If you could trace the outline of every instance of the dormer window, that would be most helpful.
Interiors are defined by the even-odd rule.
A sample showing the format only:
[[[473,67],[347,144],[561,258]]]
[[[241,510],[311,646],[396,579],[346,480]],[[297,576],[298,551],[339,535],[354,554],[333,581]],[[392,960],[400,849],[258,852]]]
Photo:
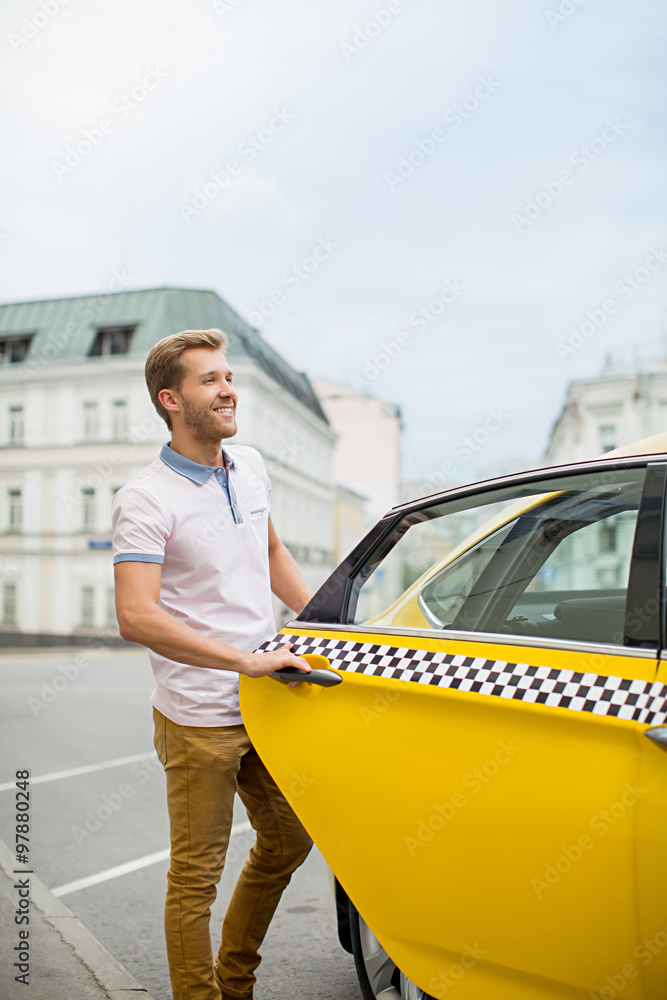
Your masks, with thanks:
[[[89,353],[89,357],[95,357],[128,354],[132,337],[135,327],[131,326],[117,326],[99,329]]]
[[[34,334],[27,335],[13,335],[0,337],[0,364],[11,364],[20,363],[24,361],[28,352]]]

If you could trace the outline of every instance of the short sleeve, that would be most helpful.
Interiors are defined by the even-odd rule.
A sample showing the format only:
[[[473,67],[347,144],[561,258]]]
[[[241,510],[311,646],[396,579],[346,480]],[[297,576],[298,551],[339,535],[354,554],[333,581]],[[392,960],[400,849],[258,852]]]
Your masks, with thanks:
[[[112,506],[113,542],[113,564],[129,561],[140,562],[163,563],[166,543],[169,533],[164,510],[155,498],[142,489],[129,487],[121,489],[115,495]]]

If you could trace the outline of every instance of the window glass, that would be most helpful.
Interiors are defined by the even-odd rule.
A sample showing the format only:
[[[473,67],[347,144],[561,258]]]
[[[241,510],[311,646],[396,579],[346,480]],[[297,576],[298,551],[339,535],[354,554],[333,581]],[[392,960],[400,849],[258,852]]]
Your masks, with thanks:
[[[83,406],[83,438],[87,441],[96,440],[98,436],[98,405],[96,401],[84,401]]]
[[[19,405],[9,406],[9,439],[11,444],[22,444],[24,439],[24,415],[23,406]]]
[[[89,352],[90,357],[108,356],[128,353],[135,327],[110,327],[97,331],[95,338]]]
[[[121,439],[127,434],[128,428],[128,415],[127,400],[113,400],[112,407],[112,437],[115,439]]]
[[[106,593],[107,598],[106,605],[106,627],[109,628],[118,629],[118,624],[115,603],[115,587],[109,586]]]
[[[95,490],[91,488],[86,488],[81,490],[82,498],[82,527],[85,529],[93,529],[95,525]]]
[[[13,336],[0,338],[0,364],[12,364],[24,362],[34,335],[31,334],[26,336]]]
[[[10,531],[19,531],[22,526],[22,491],[19,489],[10,489],[8,492],[8,526]]]
[[[82,585],[80,593],[80,619],[81,627],[86,628],[92,628],[94,625],[94,604],[95,594],[94,587],[90,585]]]
[[[352,583],[348,621],[385,627],[450,629],[622,644],[626,592],[638,509],[646,470],[642,468],[556,478],[527,486],[508,487],[440,504],[406,516],[360,570]]]
[[[4,583],[3,588],[2,621],[2,625],[16,625],[16,583]]]

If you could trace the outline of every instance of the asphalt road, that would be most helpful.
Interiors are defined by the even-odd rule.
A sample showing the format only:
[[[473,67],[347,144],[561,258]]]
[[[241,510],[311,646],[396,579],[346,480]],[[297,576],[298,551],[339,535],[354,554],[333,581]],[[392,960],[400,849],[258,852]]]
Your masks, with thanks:
[[[86,665],[81,650],[0,655],[1,719],[0,754],[0,785],[14,780],[16,770],[31,771],[31,868],[52,890],[167,849],[168,831],[162,768],[153,756],[150,696],[154,681],[145,650],[100,650],[92,653]],[[256,993],[261,1000],[360,1000],[352,958],[339,946],[327,868],[315,850],[288,886],[265,942]],[[162,860],[61,895],[62,900],[156,1000],[171,1000],[162,930],[162,915],[167,860]],[[212,937],[216,948],[224,909],[252,839],[252,830],[235,834],[212,916]],[[0,836],[10,847],[14,842],[13,791],[0,789]],[[140,760],[39,782],[37,777],[141,755]],[[0,911],[0,929],[7,929],[12,915]],[[246,816],[239,802],[234,824],[242,824]],[[9,935],[0,932],[1,949],[9,948]],[[37,956],[33,972],[47,976],[48,969],[39,970]]]

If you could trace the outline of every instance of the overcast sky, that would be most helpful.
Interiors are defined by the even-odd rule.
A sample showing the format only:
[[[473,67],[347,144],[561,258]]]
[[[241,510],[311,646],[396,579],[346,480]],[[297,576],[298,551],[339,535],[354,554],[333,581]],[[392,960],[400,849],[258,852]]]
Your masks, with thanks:
[[[422,478],[454,459],[459,479],[469,479],[496,462],[531,464],[542,452],[570,379],[598,374],[608,353],[637,346],[650,352],[666,337],[665,175],[665,5],[657,0],[375,0],[198,0],[19,0],[0,9],[0,77],[3,87],[0,237],[1,301],[84,293],[105,288],[114,270],[125,270],[129,287],[179,286],[213,288],[302,370],[348,384],[400,405],[404,416],[406,475]],[[490,441],[463,464],[456,444],[485,424],[491,409],[496,417]],[[571,336],[587,319],[589,336]]]

